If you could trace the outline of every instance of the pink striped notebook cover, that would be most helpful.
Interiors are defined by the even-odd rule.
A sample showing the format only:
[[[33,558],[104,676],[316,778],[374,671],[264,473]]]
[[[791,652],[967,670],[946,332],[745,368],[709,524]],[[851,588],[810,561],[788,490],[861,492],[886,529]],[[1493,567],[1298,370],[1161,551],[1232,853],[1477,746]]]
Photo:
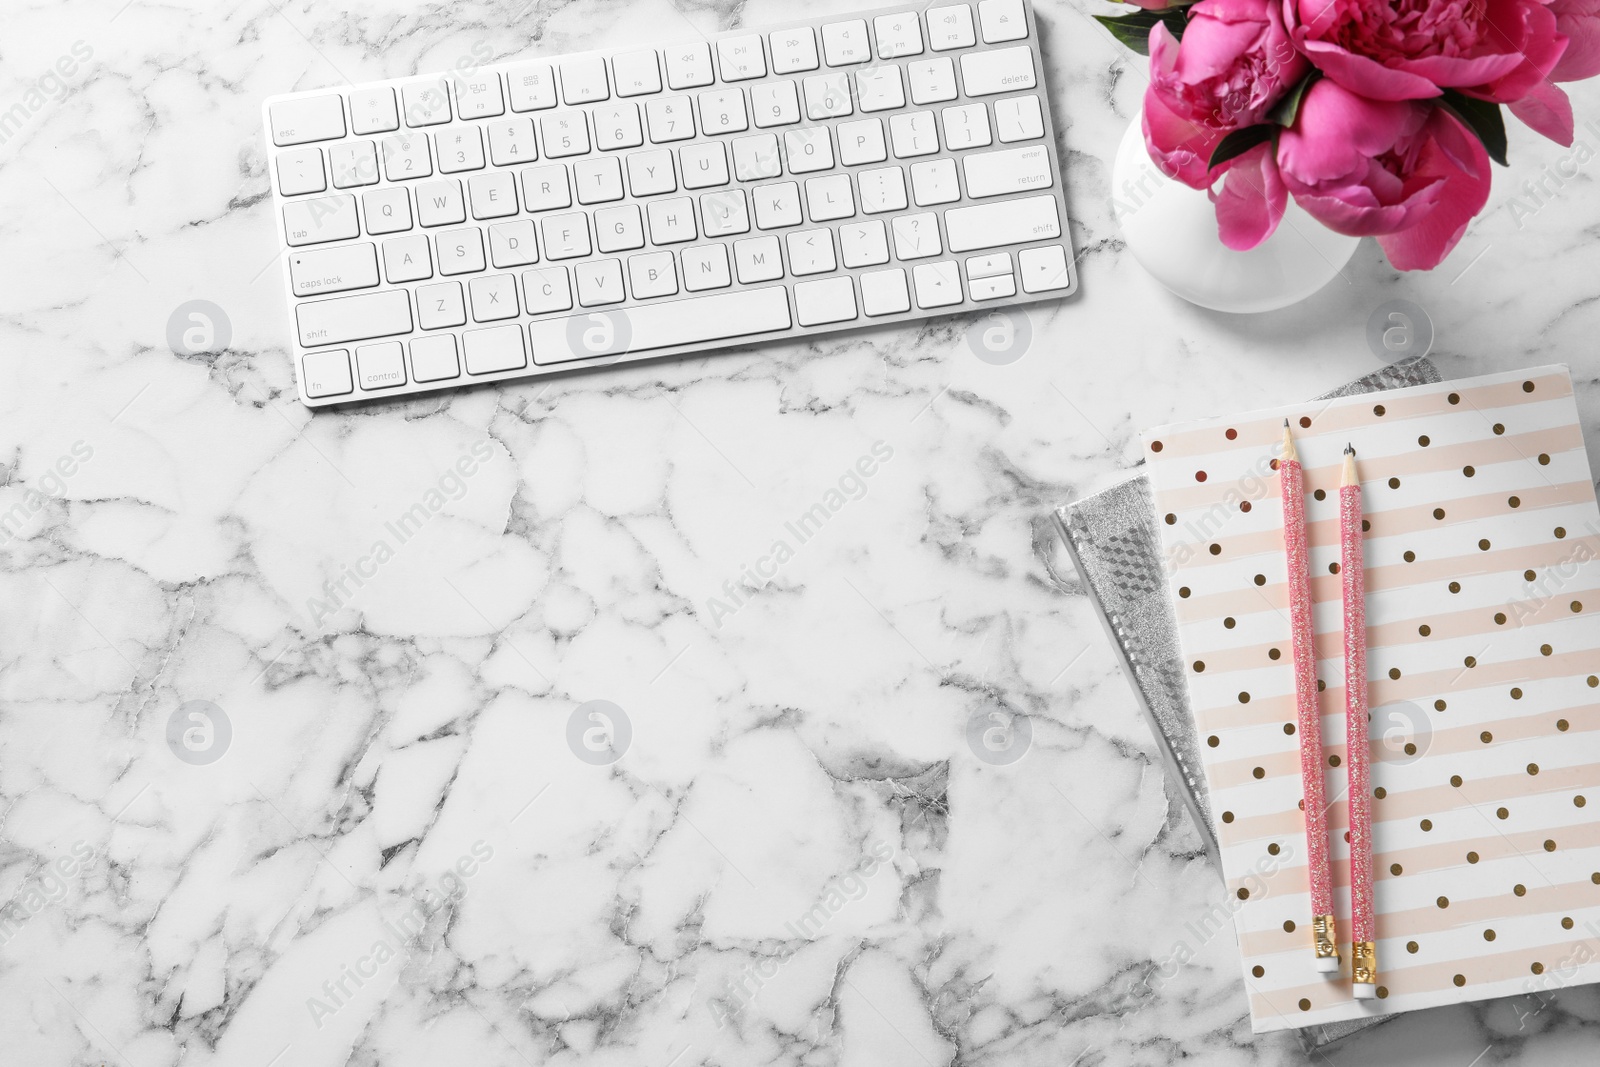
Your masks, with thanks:
[[[1600,519],[1568,369],[1552,366],[1163,427],[1144,439],[1191,697],[1217,820],[1217,832],[1255,1032],[1511,995],[1526,1015],[1537,1014],[1554,989],[1600,980],[1600,829],[1587,806],[1600,798]],[[1346,777],[1337,514],[1341,453],[1347,441],[1359,452],[1364,506],[1379,1001],[1362,1004],[1350,996]],[[1329,816],[1343,972],[1331,981],[1313,971],[1291,652],[1276,460],[1285,416],[1292,421],[1305,481]]]

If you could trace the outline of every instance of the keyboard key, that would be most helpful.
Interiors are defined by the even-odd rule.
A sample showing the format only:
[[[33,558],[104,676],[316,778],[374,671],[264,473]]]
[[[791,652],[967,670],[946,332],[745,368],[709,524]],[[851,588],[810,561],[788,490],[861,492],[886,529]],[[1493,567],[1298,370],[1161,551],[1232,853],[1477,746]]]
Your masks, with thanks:
[[[772,58],[773,73],[782,75],[814,70],[819,66],[817,48],[813,30],[807,26],[793,29],[774,31],[768,35]]]
[[[891,65],[882,67],[864,69],[856,72],[857,93],[860,109],[863,113],[868,113],[904,107],[905,103],[904,90],[899,67]]]
[[[525,169],[522,173],[523,193],[526,211],[538,212],[571,206],[572,201],[567,169],[563,164]]]
[[[949,209],[944,216],[950,250],[956,253],[1011,244],[1061,237],[1061,230],[1055,197],[1042,195],[975,206]]]
[[[312,398],[350,394],[354,390],[347,350],[340,350],[309,353],[302,358],[303,378],[307,395]]]
[[[860,171],[858,177],[862,209],[864,213],[871,214],[905,209],[908,205],[903,169],[892,167]]]
[[[894,238],[896,258],[903,261],[936,256],[942,253],[937,216],[933,213],[922,213],[894,217],[890,222]]]
[[[425,183],[417,186],[418,220],[422,226],[429,227],[463,223],[466,219],[465,204],[459,180],[449,180]]]
[[[729,175],[726,152],[721,142],[712,141],[686,146],[679,150],[679,157],[683,188],[691,190],[728,184]]]
[[[275,102],[268,107],[273,143],[278,146],[290,146],[345,136],[346,131],[342,99],[337,94],[330,94]]]
[[[768,128],[800,122],[800,113],[796,83],[788,80],[758,84],[751,87],[751,102],[755,127]]]
[[[967,258],[965,265],[966,273],[969,281],[1012,274],[1011,256],[1009,252],[1000,252]]]
[[[385,241],[383,247],[386,279],[392,284],[429,279],[433,275],[429,240],[425,235],[417,234]]]
[[[677,187],[672,151],[664,149],[632,153],[626,157],[629,187],[633,196],[640,197],[676,191]]]
[[[433,171],[428,138],[421,134],[401,134],[385,138],[382,143],[383,147],[385,177],[391,182],[432,176]]]
[[[588,128],[584,113],[580,111],[560,111],[541,116],[539,121],[545,156],[551,159],[585,154],[591,151]]]
[[[1007,143],[1043,137],[1044,130],[1040,101],[1037,96],[1030,95],[999,100],[995,104],[995,122],[999,140],[1003,143]]]
[[[612,155],[578,161],[573,166],[573,180],[579,203],[585,205],[610,202],[622,199],[624,195],[620,161]]]
[[[783,285],[638,305],[627,309],[630,338],[627,351],[635,352],[682,345],[692,345],[789,329],[792,324],[787,294]],[[573,350],[568,333],[570,318],[551,318],[530,323],[528,331],[535,364],[547,365],[591,357],[592,353]],[[588,316],[579,316],[580,324],[589,325]]]
[[[869,317],[908,312],[911,308],[905,272],[900,267],[888,270],[862,273],[859,278],[861,288],[863,312]]]
[[[858,313],[852,280],[848,275],[819,281],[797,283],[794,287],[794,297],[797,320],[802,327],[854,320]]]
[[[878,57],[884,60],[923,54],[923,43],[919,20],[916,12],[908,11],[888,15],[878,16],[874,19],[874,29],[878,44]]]
[[[864,62],[870,58],[867,29],[864,21],[859,19],[844,22],[827,24],[821,27],[826,65],[837,67]]]
[[[789,182],[759,186],[754,191],[756,226],[761,229],[771,229],[797,225],[803,221],[800,204],[799,188],[796,182]]]
[[[765,236],[738,241],[734,245],[734,256],[738,278],[741,284],[749,284],[778,279],[783,276],[782,258],[778,238],[774,236]]]
[[[784,134],[785,153],[790,173],[800,174],[830,169],[835,165],[828,128],[824,126],[789,131]]]
[[[890,126],[894,155],[898,158],[908,158],[932,154],[938,151],[938,140],[934,128],[934,119],[932,111],[916,111],[907,113],[898,113],[891,116]]]
[[[413,224],[408,194],[404,187],[388,187],[363,193],[362,203],[368,234],[380,235],[408,230]]]
[[[506,166],[531,162],[538,158],[533,124],[531,118],[513,118],[487,124],[491,160],[495,166]]]
[[[930,48],[934,51],[942,51],[973,46],[976,42],[971,9],[967,4],[929,8],[926,13]]]
[[[750,229],[750,218],[744,191],[740,189],[732,189],[701,195],[700,201],[702,232],[705,237],[721,237],[748,233]]]
[[[468,287],[474,322],[485,322],[517,317],[519,313],[516,295],[516,280],[511,274],[498,274],[470,280]]]
[[[962,79],[967,96],[971,97],[1036,88],[1036,81],[1031,51],[1026,45],[1009,48],[962,54],[961,59]]]
[[[836,129],[839,142],[839,158],[841,163],[848,166],[880,162],[887,160],[887,150],[881,119],[874,118],[840,124]]]
[[[416,290],[419,324],[423,329],[431,329],[462,326],[467,321],[461,286],[457,281],[420,287]]]
[[[938,263],[917,265],[913,270],[918,307],[925,309],[961,304],[963,298],[956,265],[953,261],[943,261]]]
[[[709,44],[702,42],[674,45],[665,51],[668,87],[676,91],[710,85],[714,81]]]
[[[552,68],[545,62],[530,62],[511,67],[507,72],[507,83],[512,111],[520,113],[553,108],[557,102]]]
[[[664,143],[692,138],[695,131],[691,113],[692,107],[689,96],[668,96],[649,100],[645,109],[652,143]]]
[[[692,292],[718,288],[725,288],[732,283],[726,245],[712,244],[686,247],[681,253],[684,284],[685,289]]]
[[[291,196],[327,190],[321,149],[315,148],[305,148],[279,154],[276,159],[280,195]]]
[[[1021,0],[980,0],[979,13],[984,42],[988,44],[999,43],[1026,38],[1028,30]]]
[[[462,336],[466,368],[469,374],[479,375],[524,368],[528,365],[521,328],[513,324],[485,329],[467,331]]]
[[[852,114],[853,110],[848,73],[830,74],[806,77],[803,83],[806,102],[806,116],[814,121]]]
[[[716,43],[723,80],[729,82],[753,79],[765,76],[766,69],[760,35],[748,35],[734,38],[725,38]]]
[[[981,103],[944,108],[941,114],[946,149],[954,151],[986,146],[993,143],[986,106]]]
[[[957,182],[955,161],[949,157],[915,164],[910,169],[914,202],[919,206],[928,206],[952,202],[961,199]]]
[[[369,294],[301,303],[295,308],[300,344],[306,347],[377,338],[410,332],[412,325],[409,297],[405,290],[388,290]]]
[[[301,297],[370,287],[378,284],[376,249],[370,242],[322,249],[314,249],[292,254],[288,259],[294,295]]]
[[[283,212],[287,244],[295,247],[354,237],[359,233],[355,200],[352,195],[341,194],[292,202],[284,205]]]
[[[602,253],[608,253],[636,249],[644,246],[645,240],[642,217],[637,204],[628,204],[597,211],[594,216],[597,249]]]
[[[379,180],[376,147],[372,141],[357,141],[329,146],[329,160],[335,188],[342,189],[376,184]]]
[[[641,146],[644,139],[637,105],[629,101],[618,104],[600,107],[592,110],[595,128],[595,141],[598,148],[603,151]]]
[[[572,305],[570,282],[567,268],[560,266],[550,266],[523,273],[524,306],[531,315],[571,309]]]
[[[975,301],[991,300],[1014,296],[1016,292],[1015,279],[1010,273],[1000,276],[969,280],[968,287],[971,298]]]
[[[402,85],[405,125],[414,128],[443,124],[450,120],[451,112],[446,84],[442,78],[435,77],[415,80]]]
[[[352,132],[357,135],[364,135],[396,131],[399,127],[398,111],[393,90],[385,87],[352,90],[349,97]]]
[[[438,334],[415,338],[410,343],[410,349],[413,380],[419,383],[439,381],[457,378],[460,374],[455,337],[449,334]]]
[[[515,215],[518,210],[515,178],[510,172],[497,171],[474,175],[468,180],[468,190],[473,219],[488,220]]]
[[[732,143],[735,177],[740,181],[751,181],[779,176],[781,169],[777,139],[775,135],[767,134],[735,139]]]
[[[586,256],[592,253],[587,215],[582,212],[569,212],[545,217],[542,221],[542,242],[547,260],[555,260]]]
[[[515,221],[494,225],[489,228],[490,261],[497,270],[536,263],[538,259],[535,223],[530,219],[520,219]]]
[[[355,351],[359,384],[365,391],[396,387],[407,383],[402,345],[397,340],[373,345],[358,347]]]
[[[630,257],[628,261],[629,280],[633,296],[637,299],[642,299],[673,295],[678,292],[675,258],[671,252],[663,251]]]
[[[855,213],[850,176],[847,172],[808,179],[805,183],[808,216],[814,222],[819,222],[851,217]]]
[[[560,60],[557,64],[563,102],[571,106],[603,101],[610,98],[605,59],[600,55],[587,55]]]
[[[913,104],[923,105],[957,99],[957,92],[954,63],[950,57],[939,57],[928,61],[908,64],[906,68],[910,84],[910,96]]]
[[[707,134],[714,134],[742,132],[750,128],[743,91],[736,88],[698,94],[701,130]]]
[[[436,237],[439,274],[449,276],[482,271],[485,267],[481,231],[474,227],[442,231]]]
[[[649,202],[646,209],[650,227],[651,242],[658,245],[677,243],[692,240],[698,236],[695,227],[693,201],[687,197],[678,197],[665,200],[657,200]]]
[[[660,92],[662,85],[657,53],[652,49],[621,54],[612,57],[612,71],[618,97],[630,97]]]
[[[455,84],[458,117],[465,119],[477,119],[497,117],[504,114],[504,102],[498,73],[490,71],[479,71],[472,74],[465,74],[458,77]]]
[[[863,223],[847,225],[839,227],[840,250],[843,265],[847,270],[889,262],[889,254],[886,228],[881,220],[871,220]]]
[[[796,277],[832,271],[837,268],[832,239],[832,232],[825,228],[790,232],[786,237],[790,270]]]
[[[970,154],[962,158],[968,197],[976,199],[1046,187],[1052,184],[1048,149],[1041,144],[1022,148]]]
[[[1059,244],[1026,249],[1019,253],[1018,259],[1024,291],[1030,293],[1053,291],[1069,288],[1071,281],[1065,250]]]

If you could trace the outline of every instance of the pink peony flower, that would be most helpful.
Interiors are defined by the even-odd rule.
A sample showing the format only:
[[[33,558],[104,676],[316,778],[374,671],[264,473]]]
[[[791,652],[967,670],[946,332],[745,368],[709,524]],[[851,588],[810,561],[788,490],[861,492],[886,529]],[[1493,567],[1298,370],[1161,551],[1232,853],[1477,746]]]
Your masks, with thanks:
[[[1150,38],[1151,82],[1144,101],[1144,135],[1152,158],[1167,175],[1196,188],[1208,188],[1213,179],[1208,166],[1213,148],[1230,130],[1260,122],[1272,105],[1310,69],[1305,59],[1293,47],[1284,28],[1279,0],[1203,0],[1190,8],[1181,44],[1161,22],[1152,27]]]
[[[1567,40],[1547,0],[1284,0],[1285,22],[1292,40],[1328,77],[1348,89],[1374,99],[1393,101],[1431,98],[1447,87],[1490,101],[1513,103],[1533,94],[1543,97],[1531,123],[1547,136],[1570,143],[1572,132],[1570,106],[1566,106],[1564,127],[1560,116],[1566,96],[1547,81],[1567,48]],[[1563,0],[1577,8],[1583,0]]]
[[[1600,0],[1551,0],[1549,8],[1556,20],[1557,30],[1568,38],[1567,48],[1549,74],[1551,80],[1560,82],[1584,80],[1600,73]]]
[[[1392,265],[1401,270],[1432,269],[1450,252],[1487,199],[1490,183],[1489,159],[1480,141],[1447,111],[1422,102],[1369,100],[1324,77],[1308,89],[1294,126],[1281,132],[1275,157],[1264,154],[1255,164],[1261,172],[1276,171],[1276,179],[1303,209],[1329,228],[1344,234],[1377,237]],[[1241,181],[1230,215],[1217,208],[1225,242],[1229,231],[1252,233],[1261,217],[1271,215],[1271,188],[1264,188],[1257,196]]]

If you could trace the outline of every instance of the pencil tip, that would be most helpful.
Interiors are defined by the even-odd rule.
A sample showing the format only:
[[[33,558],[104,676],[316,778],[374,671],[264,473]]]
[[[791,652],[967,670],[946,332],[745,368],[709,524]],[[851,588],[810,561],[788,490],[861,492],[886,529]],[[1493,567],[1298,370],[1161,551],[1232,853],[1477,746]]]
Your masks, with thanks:
[[[1290,421],[1287,417],[1283,419],[1283,424],[1286,429],[1290,426]]]
[[[1352,444],[1347,443],[1347,445],[1344,451],[1346,455],[1354,455],[1355,451]]]

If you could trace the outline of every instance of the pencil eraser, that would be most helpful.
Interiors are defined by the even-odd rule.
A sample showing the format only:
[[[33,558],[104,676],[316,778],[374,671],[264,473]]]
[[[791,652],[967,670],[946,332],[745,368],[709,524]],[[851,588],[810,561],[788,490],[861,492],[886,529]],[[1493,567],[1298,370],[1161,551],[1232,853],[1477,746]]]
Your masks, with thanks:
[[[1317,957],[1314,961],[1314,969],[1318,972],[1324,974],[1337,974],[1340,969],[1340,963],[1337,957]]]
[[[1374,985],[1366,983],[1355,983],[1353,986],[1353,995],[1356,1000],[1376,1000],[1376,989]]]

